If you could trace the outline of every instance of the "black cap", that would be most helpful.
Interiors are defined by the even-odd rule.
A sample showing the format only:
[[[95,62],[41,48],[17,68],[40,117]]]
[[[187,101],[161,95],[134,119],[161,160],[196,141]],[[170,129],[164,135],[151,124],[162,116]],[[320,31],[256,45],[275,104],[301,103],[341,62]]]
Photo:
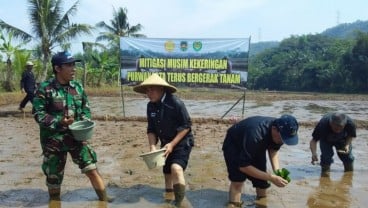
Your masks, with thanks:
[[[297,121],[296,118],[290,115],[282,115],[281,117],[275,120],[275,125],[278,129],[281,135],[282,142],[288,145],[294,145],[298,144],[298,133],[297,135],[298,128],[299,126]]]
[[[53,66],[56,65],[60,65],[68,63],[81,62],[81,60],[80,59],[76,59],[67,51],[62,51],[64,52],[59,52],[52,57],[51,62]]]

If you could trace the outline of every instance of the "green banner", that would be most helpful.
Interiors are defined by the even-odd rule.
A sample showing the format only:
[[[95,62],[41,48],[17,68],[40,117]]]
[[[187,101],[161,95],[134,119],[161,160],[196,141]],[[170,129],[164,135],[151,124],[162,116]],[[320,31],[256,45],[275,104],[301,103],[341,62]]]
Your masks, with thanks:
[[[121,83],[125,84],[142,82],[153,73],[157,73],[168,82],[174,85],[187,85],[191,86],[206,85],[222,87],[225,85],[239,85],[244,86],[247,80],[249,47],[250,42],[250,38],[238,39],[175,39],[153,38],[127,38],[123,37],[120,39],[121,61]]]

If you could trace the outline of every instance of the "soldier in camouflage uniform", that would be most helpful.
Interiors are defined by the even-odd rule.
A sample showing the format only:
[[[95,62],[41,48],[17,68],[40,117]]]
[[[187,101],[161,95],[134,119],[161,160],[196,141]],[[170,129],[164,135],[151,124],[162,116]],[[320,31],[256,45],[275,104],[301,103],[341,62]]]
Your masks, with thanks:
[[[87,97],[83,88],[80,83],[74,81],[75,71],[75,62],[81,61],[75,59],[67,52],[60,52],[53,56],[51,61],[55,77],[42,83],[37,91],[34,99],[33,110],[34,117],[40,128],[40,137],[42,149],[44,157],[42,167],[43,172],[46,176],[46,182],[49,192],[50,200],[60,200],[60,189],[63,179],[65,166],[68,152],[70,153],[74,163],[77,163],[82,173],[86,174],[89,179],[98,196],[100,201],[111,201],[111,198],[107,197],[105,186],[102,178],[97,170],[96,164],[97,160],[95,151],[91,147],[86,141],[81,142],[74,139],[68,126],[75,121],[86,120],[91,119],[91,114]]]

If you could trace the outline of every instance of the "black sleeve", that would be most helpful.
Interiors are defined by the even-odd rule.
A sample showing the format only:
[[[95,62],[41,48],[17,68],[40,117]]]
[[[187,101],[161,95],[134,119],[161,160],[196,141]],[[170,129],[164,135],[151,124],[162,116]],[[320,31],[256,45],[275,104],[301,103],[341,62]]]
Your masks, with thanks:
[[[26,74],[27,73],[23,72],[22,75],[20,82],[20,88],[23,89],[24,89],[25,85],[24,87],[25,84]]]
[[[179,99],[175,99],[175,101],[177,109],[177,113],[179,124],[177,128],[177,132],[179,132],[185,129],[191,128],[191,119],[187,110],[184,103],[180,100]]]
[[[348,134],[348,136],[352,137],[356,137],[356,126],[352,120],[350,119],[348,119],[348,121],[346,125],[346,130]]]
[[[148,124],[147,129],[147,133],[155,133],[154,123],[152,122],[154,122],[150,116],[149,115],[152,110],[151,111],[151,107],[149,103],[147,105],[147,110],[146,115]]]

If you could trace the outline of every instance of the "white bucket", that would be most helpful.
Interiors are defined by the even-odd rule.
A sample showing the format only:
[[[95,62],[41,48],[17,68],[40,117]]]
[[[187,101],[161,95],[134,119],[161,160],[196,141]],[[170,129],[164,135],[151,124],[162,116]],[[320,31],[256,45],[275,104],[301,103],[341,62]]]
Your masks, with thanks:
[[[83,121],[79,121],[73,122],[70,126],[69,124],[69,129],[70,129],[74,137],[77,141],[85,141],[91,139],[93,134],[93,129],[95,125],[94,121],[84,120]]]
[[[165,149],[161,149],[153,151],[147,153],[141,154],[140,157],[142,157],[146,164],[149,169],[151,169],[157,167],[166,165],[165,164],[165,159],[166,159],[164,155]]]

